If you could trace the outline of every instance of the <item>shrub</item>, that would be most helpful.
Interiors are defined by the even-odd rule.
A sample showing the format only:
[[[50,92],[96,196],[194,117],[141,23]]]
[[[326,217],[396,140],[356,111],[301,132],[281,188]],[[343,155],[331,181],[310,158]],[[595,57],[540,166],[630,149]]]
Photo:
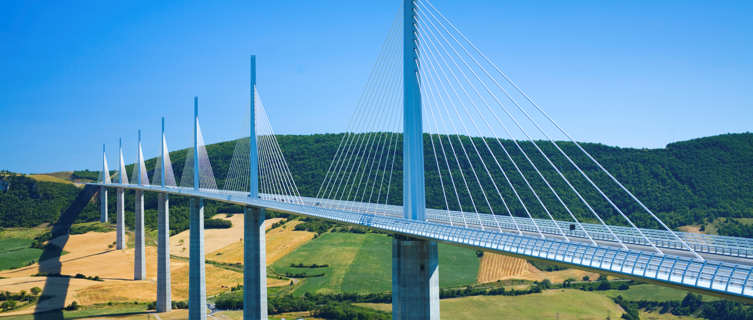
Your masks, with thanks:
[[[321,306],[315,309],[312,314],[313,316],[328,319],[338,320],[361,319],[370,319],[383,320],[391,319],[391,314],[381,311],[373,310],[343,303],[339,303],[335,304],[329,304]]]
[[[14,309],[16,306],[16,301],[12,300],[8,300],[10,301],[5,301],[1,304],[0,305],[0,309],[2,309],[2,311],[6,311]]]
[[[231,221],[227,220],[215,219],[205,219],[204,223],[206,229],[225,229],[233,227]]]
[[[302,263],[291,263],[290,266],[292,268],[326,268],[330,266],[327,264],[317,264],[315,263],[310,265],[306,265]]]
[[[80,306],[79,305],[76,301],[73,301],[72,303],[64,308],[67,311],[73,311],[78,310]]]
[[[536,260],[526,260],[536,268],[542,271],[551,272],[553,271],[566,270],[567,268],[556,264],[544,262]]]
[[[215,302],[215,306],[219,309],[228,310],[238,310],[243,308],[243,291],[239,290],[231,291],[232,292],[222,294],[216,298]]]

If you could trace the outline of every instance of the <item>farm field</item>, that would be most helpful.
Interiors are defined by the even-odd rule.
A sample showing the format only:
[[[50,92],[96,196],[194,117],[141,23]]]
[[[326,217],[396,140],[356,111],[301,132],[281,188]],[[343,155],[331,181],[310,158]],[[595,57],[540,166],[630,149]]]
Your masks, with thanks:
[[[30,248],[34,237],[49,230],[49,228],[43,227],[37,227],[33,228],[10,228],[0,231],[0,271],[27,266],[33,262],[38,260],[43,250],[36,248]]]
[[[549,272],[539,271],[531,273],[523,274],[512,278],[521,280],[540,281],[547,279],[555,283],[560,283],[568,279],[572,279],[579,280],[586,276],[593,280],[597,279],[599,276],[599,274],[594,272],[589,272],[577,269],[564,269],[566,270],[561,270]]]
[[[485,252],[481,259],[477,279],[477,283],[484,283],[513,278],[520,275],[539,271],[524,259],[507,256],[501,254],[489,252]]]
[[[30,248],[32,240],[28,239],[12,238],[7,238],[5,239],[0,239],[0,270],[12,269],[26,266],[35,261],[38,260],[43,250],[35,248]]]
[[[213,218],[228,220],[232,222],[232,227],[227,229],[205,229],[205,253],[211,253],[227,246],[233,243],[238,242],[243,238],[243,220],[244,216],[241,214],[234,214],[229,217],[221,214]],[[170,254],[181,257],[189,257],[189,247],[190,243],[189,236],[189,230],[186,230],[170,237]]]
[[[626,300],[633,301],[647,300],[663,302],[666,301],[681,301],[687,294],[687,292],[682,290],[650,284],[641,284],[639,285],[632,286],[627,290],[611,290],[605,291],[602,293],[611,298],[614,298],[620,295]],[[712,301],[720,299],[713,296],[703,295],[703,301]]]
[[[270,230],[273,224],[284,219],[279,218],[274,218],[265,220],[266,238],[266,251],[267,249],[266,262],[268,266],[307,242],[314,238],[315,233],[306,231],[298,231],[294,230],[295,226],[302,222],[298,220],[289,221],[282,226]],[[228,263],[243,263],[243,241],[239,240],[206,255],[208,259],[219,262]],[[242,221],[240,226],[243,226]]]
[[[325,319],[311,317],[309,312],[291,312],[289,313],[285,313],[272,315],[268,315],[270,320],[291,319],[297,319],[302,318],[308,320],[323,320]],[[243,316],[242,311],[236,310],[230,311],[220,311],[214,314],[214,318],[221,320],[242,320]]]
[[[37,181],[50,182],[60,183],[71,184],[75,184],[70,180],[70,176],[69,174],[67,178],[64,178],[64,175],[41,174],[40,174],[30,174],[29,177]]]
[[[330,232],[310,241],[270,266],[273,272],[283,275],[305,273],[309,275],[324,274],[321,276],[304,278],[293,290],[294,295],[301,295],[306,292],[318,293],[351,292],[367,293],[372,292],[383,292],[391,290],[391,244],[392,238],[382,234],[363,234]],[[475,283],[480,260],[473,250],[440,244],[439,249],[440,286],[447,287],[460,286]],[[291,267],[291,264],[328,265],[327,267],[309,268]]]
[[[512,320],[541,319],[559,319],[563,320],[574,319],[619,319],[624,312],[621,307],[614,303],[611,299],[596,293],[577,290],[557,289],[559,290],[548,290],[541,293],[519,296],[477,296],[447,299],[440,300],[440,318],[445,319],[508,319]],[[391,304],[384,304],[361,303],[356,305],[391,312]]]
[[[153,301],[156,294],[156,247],[150,246],[153,242],[147,241],[146,253],[147,279],[142,281],[132,281],[134,253],[133,247],[123,250],[113,250],[112,245],[115,238],[115,232],[107,232],[88,232],[54,239],[50,242],[63,246],[63,250],[68,253],[60,257],[60,273],[65,277],[55,277],[35,276],[40,270],[40,263],[18,268],[0,271],[0,288],[14,292],[24,291],[29,292],[32,287],[46,288],[43,294],[56,298],[42,301],[40,307],[46,309],[59,308],[61,303],[68,305],[74,301],[80,304],[89,306],[112,302],[116,304],[135,301],[146,303]],[[242,273],[207,263],[206,268],[207,294],[211,296],[226,291],[231,287],[242,283]],[[186,258],[176,257],[171,259],[172,281],[172,294],[175,301],[188,300],[188,263]],[[33,237],[48,229],[42,228],[28,229],[24,232],[19,229],[4,230],[0,239],[7,249],[27,247]],[[217,235],[207,240],[207,246],[219,247],[235,241],[238,230],[243,230],[242,215],[235,215],[234,227],[235,231],[227,233],[225,239]],[[19,315],[34,312],[34,307],[28,307],[0,314],[1,315]],[[271,279],[267,280],[269,286],[283,286],[288,284],[289,280]],[[90,277],[99,276],[103,281],[95,281],[86,279],[68,278],[79,273]],[[41,271],[58,263],[58,259],[50,259],[41,262]],[[97,227],[91,223],[73,226],[84,229]],[[26,239],[20,238],[24,234],[28,235]],[[127,235],[132,238],[132,232]]]
[[[135,320],[152,320],[156,319],[154,311],[146,310],[146,304],[118,304],[111,306],[104,305],[88,306],[76,311],[64,311],[63,315],[66,319],[71,318],[102,319]],[[323,319],[310,317],[308,312],[293,312],[281,314],[270,315],[268,319],[275,320],[304,318],[308,320],[325,320]],[[212,315],[212,319],[223,320],[242,320],[243,316],[242,311],[235,310],[231,311],[218,311]],[[185,309],[180,309],[165,313],[158,314],[160,320],[183,320],[188,318],[188,311]],[[1,320],[34,320],[34,315],[20,315],[18,316],[0,316]]]
[[[640,310],[639,313],[640,319],[649,320],[692,320],[703,319],[691,316],[677,316],[670,313],[666,313],[662,314],[658,312],[647,312]]]
[[[65,312],[66,317],[95,316],[119,313],[121,319],[146,319],[151,317],[145,310],[145,304],[154,300],[156,293],[156,246],[147,246],[147,281],[132,281],[133,249],[115,250],[111,248],[115,235],[112,231],[70,235],[62,248],[68,253],[60,258],[62,274],[71,276],[79,273],[89,276],[99,276],[103,281],[58,277],[33,276],[40,270],[38,263],[25,267],[0,271],[0,287],[15,292],[35,287],[48,288],[45,293],[57,297],[67,305],[74,301],[85,306],[81,311]],[[328,232],[314,238],[315,233],[293,230],[300,220],[293,220],[267,232],[267,250],[274,260],[268,259],[269,270],[282,274],[291,273],[323,274],[317,277],[294,277],[295,286],[288,287],[290,280],[269,278],[270,295],[289,292],[295,295],[302,295],[307,292],[324,293],[349,292],[369,293],[391,291],[391,237],[384,234]],[[603,319],[609,314],[614,318],[620,317],[621,309],[610,299],[619,295],[628,300],[681,301],[686,293],[680,290],[645,284],[621,291],[588,292],[577,290],[548,290],[542,293],[515,297],[495,296],[479,296],[441,300],[442,319],[495,318],[502,313],[513,314],[522,319],[546,318],[575,319],[567,301],[586,301],[584,306],[575,309],[588,311],[576,319]],[[486,252],[481,259],[470,249],[440,244],[440,286],[445,287],[459,287],[496,278],[560,282],[568,278],[580,279],[586,274],[595,280],[599,275],[572,269],[549,272],[540,271],[524,260]],[[207,259],[224,263],[236,263],[242,261],[242,234],[243,226],[242,215],[232,215],[233,227],[229,229],[211,229],[207,231],[220,231],[207,239],[207,247],[218,248],[207,255]],[[206,267],[208,296],[216,295],[242,283],[242,274],[232,267],[208,263]],[[186,258],[177,255],[171,260],[173,300],[178,301],[188,299],[188,267]],[[37,228],[24,232],[20,230],[5,230],[0,236],[0,243],[8,250],[27,248],[32,237],[49,229]],[[36,308],[26,307],[0,315],[26,319]],[[644,312],[646,319],[672,320],[692,318]],[[89,222],[75,226],[81,230],[112,230]],[[163,319],[185,319],[185,309],[159,316]],[[224,311],[217,314],[217,319],[239,319],[240,312]],[[389,304],[364,304],[369,307],[389,311]],[[41,310],[56,308],[61,304],[42,302]],[[301,263],[308,266],[315,264],[329,266],[315,268],[290,266]],[[524,313],[524,308],[537,308],[537,313]],[[308,314],[277,315],[286,318],[304,316]],[[267,228],[281,219],[269,219]],[[475,313],[480,305],[492,306]],[[53,243],[63,244],[62,239],[52,239]],[[182,245],[175,238],[170,243]],[[44,266],[52,261],[41,261]]]
[[[62,314],[66,319],[76,318],[99,319],[114,319],[110,315],[120,315],[116,319],[147,319],[147,315],[143,313],[147,312],[147,305],[143,303],[124,303],[109,305],[106,304],[80,307],[81,309],[74,311],[63,311]],[[0,319],[5,320],[32,320],[42,318],[44,320],[45,316],[55,319],[59,312],[56,311],[52,312],[42,313],[35,315],[29,314],[6,316],[0,313]],[[155,319],[152,315],[151,319]],[[162,318],[166,320],[167,318]]]

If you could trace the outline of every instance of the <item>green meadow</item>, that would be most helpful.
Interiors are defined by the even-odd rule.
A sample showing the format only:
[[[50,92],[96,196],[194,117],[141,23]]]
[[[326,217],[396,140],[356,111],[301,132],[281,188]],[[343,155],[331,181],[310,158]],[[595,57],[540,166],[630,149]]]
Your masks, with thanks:
[[[30,248],[33,239],[23,238],[0,238],[0,270],[13,269],[25,266],[31,264],[39,258],[42,252],[42,249]]]
[[[281,275],[306,273],[309,277],[302,278],[301,283],[292,288],[294,295],[301,295],[306,292],[319,293],[374,293],[391,291],[391,262],[392,238],[382,234],[364,234],[329,232],[321,235],[276,262],[270,267],[270,271]],[[480,260],[473,250],[447,245],[439,244],[439,278],[441,287],[455,287],[475,283]],[[313,264],[329,266],[317,268],[309,268],[291,267],[291,264],[301,264],[309,266]]]
[[[557,290],[549,290],[539,293],[520,296],[475,296],[440,300],[440,319],[508,319],[512,320],[555,319],[619,319],[624,312],[621,307],[605,296],[597,293],[578,290],[561,289]],[[358,303],[357,305],[384,311],[391,312],[391,304],[367,303]]]

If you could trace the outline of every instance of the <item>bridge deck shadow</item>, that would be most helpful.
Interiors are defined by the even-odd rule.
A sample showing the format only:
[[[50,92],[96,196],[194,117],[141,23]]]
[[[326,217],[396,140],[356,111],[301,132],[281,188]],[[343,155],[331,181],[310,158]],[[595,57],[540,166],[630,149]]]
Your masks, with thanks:
[[[53,226],[51,233],[51,239],[60,238],[55,241],[56,245],[46,245],[39,261],[44,263],[40,263],[39,268],[39,273],[44,274],[57,275],[61,273],[62,262],[60,258],[64,247],[70,236],[70,230],[73,223],[98,190],[96,186],[86,185],[79,193],[74,201],[61,214],[58,220]],[[65,306],[65,301],[70,283],[70,277],[47,277],[38,303],[35,307],[34,319],[64,319],[63,314],[63,309]]]

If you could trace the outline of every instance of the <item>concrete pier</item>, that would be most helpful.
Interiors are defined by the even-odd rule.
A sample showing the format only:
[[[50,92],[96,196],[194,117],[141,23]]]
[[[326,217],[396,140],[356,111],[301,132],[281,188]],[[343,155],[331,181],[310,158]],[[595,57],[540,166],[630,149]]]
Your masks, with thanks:
[[[116,191],[116,250],[122,250],[126,248],[124,205],[124,188],[117,188]],[[119,162],[118,183],[123,185],[125,171],[122,147],[122,139],[119,139]]]
[[[403,0],[403,7],[403,159],[403,218],[420,221],[425,221],[425,185],[422,116],[421,88],[419,84],[417,33],[415,21],[416,5],[415,0]],[[438,251],[436,242],[411,238],[395,235],[393,242],[392,256],[393,319],[439,319]]]
[[[125,249],[125,239],[124,210],[124,188],[117,188],[116,191],[116,245],[116,249],[119,250]]]
[[[135,249],[134,272],[134,280],[142,280],[146,279],[145,252],[144,223],[144,196],[142,190],[135,190],[135,226],[134,224],[135,232],[135,239],[134,243]]]
[[[206,319],[207,315],[206,308],[205,258],[204,245],[204,207],[202,199],[192,198],[190,201],[190,219],[189,282],[189,319],[193,320]]]
[[[267,319],[267,298],[266,275],[266,257],[265,234],[264,222],[265,218],[265,210],[262,208],[255,208],[251,207],[244,210],[244,305],[243,320],[260,319]]]
[[[157,289],[156,312],[170,312],[172,303],[171,296],[170,253],[170,244],[169,239],[170,235],[169,222],[169,195],[161,192],[158,196],[158,250],[157,273]]]
[[[107,223],[108,221],[108,208],[107,189],[103,186],[101,186],[100,189],[99,193],[100,197],[100,222]]]
[[[405,320],[410,319],[426,319],[439,320],[438,250],[436,242],[425,240],[407,238],[396,235],[393,240],[392,295],[392,301],[393,319]]]

